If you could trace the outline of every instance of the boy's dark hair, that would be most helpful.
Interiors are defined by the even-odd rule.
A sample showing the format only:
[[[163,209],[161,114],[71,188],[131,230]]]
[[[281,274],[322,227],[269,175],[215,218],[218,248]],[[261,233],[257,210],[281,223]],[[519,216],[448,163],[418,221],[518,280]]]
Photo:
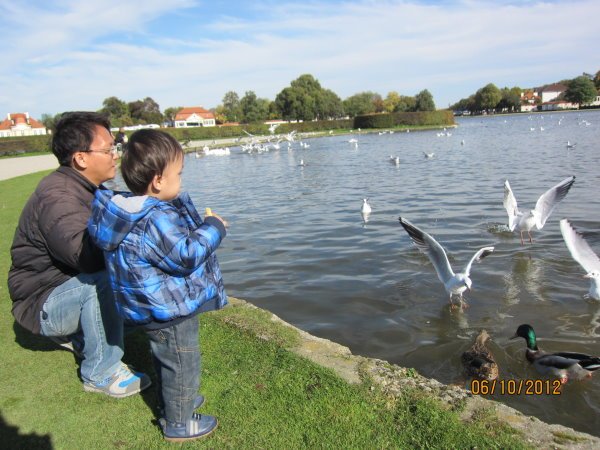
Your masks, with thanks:
[[[96,133],[96,126],[100,126],[106,128],[110,133],[110,123],[107,117],[97,112],[78,111],[76,112],[66,112],[61,114],[60,118],[56,124],[51,145],[53,154],[56,156],[61,166],[70,166],[73,158],[73,154],[79,151],[85,151],[89,150]]]
[[[161,175],[169,163],[173,162],[184,155],[182,147],[174,137],[167,133],[161,131],[149,129],[143,129],[133,133],[125,147],[121,162],[121,173],[126,184],[132,193],[136,195],[141,195],[145,194],[155,175]]]

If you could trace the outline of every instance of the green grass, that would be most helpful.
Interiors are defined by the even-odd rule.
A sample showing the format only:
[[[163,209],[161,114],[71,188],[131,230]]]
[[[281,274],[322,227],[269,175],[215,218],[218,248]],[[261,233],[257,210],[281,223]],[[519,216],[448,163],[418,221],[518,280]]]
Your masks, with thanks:
[[[250,308],[227,308],[221,312],[202,315],[200,337],[203,355],[202,392],[208,400],[200,411],[216,415],[220,422],[219,428],[207,439],[183,444],[187,448],[344,448],[525,448],[524,441],[510,429],[497,423],[494,414],[486,414],[467,424],[461,422],[456,413],[444,408],[434,399],[416,391],[407,391],[398,399],[390,400],[366,381],[360,385],[349,385],[330,370],[314,364],[286,349],[294,346],[298,339],[294,330],[271,322],[266,312]],[[0,286],[0,420],[1,447],[6,448],[105,449],[174,448],[164,441],[155,421],[156,401],[154,387],[138,396],[119,400],[84,392],[77,375],[78,364],[69,352],[59,350],[44,338],[34,336],[14,325],[10,311],[11,303],[4,278]],[[34,174],[0,182],[0,231],[3,237],[0,248],[0,271],[6,275],[10,264],[9,248],[21,208],[42,175]],[[147,339],[143,333],[137,331],[127,336],[125,361],[154,376]]]

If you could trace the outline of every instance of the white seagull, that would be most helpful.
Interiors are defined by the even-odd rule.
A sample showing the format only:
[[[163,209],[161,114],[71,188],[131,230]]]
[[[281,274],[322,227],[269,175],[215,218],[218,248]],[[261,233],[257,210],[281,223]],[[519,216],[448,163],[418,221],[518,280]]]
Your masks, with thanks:
[[[574,260],[580,264],[586,272],[585,278],[590,278],[590,288],[587,297],[596,300],[600,300],[600,260],[596,253],[593,251],[583,237],[573,226],[567,219],[561,219],[560,224],[561,232],[566,245],[570,252]]]
[[[446,291],[449,295],[449,302],[453,308],[452,296],[459,296],[461,309],[467,306],[463,298],[463,291],[471,289],[472,283],[470,276],[471,267],[474,261],[479,261],[493,252],[494,246],[484,247],[478,250],[465,267],[463,271],[455,274],[450,264],[445,251],[441,245],[429,234],[421,230],[404,218],[399,217],[400,224],[403,226],[419,250],[423,253],[428,256],[434,267],[440,280],[444,285]]]
[[[519,211],[516,199],[507,180],[504,185],[504,197],[503,204],[508,214],[510,231],[517,229],[520,231],[521,244],[524,245],[523,236],[523,231],[527,231],[530,243],[534,243],[530,232],[535,226],[539,230],[541,230],[552,212],[557,205],[568,193],[575,180],[575,175],[565,179],[541,195],[537,201],[535,208],[527,213]]]
[[[364,198],[363,201],[363,203],[361,209],[361,214],[370,214],[372,211],[372,209],[369,203],[368,202],[368,198]]]

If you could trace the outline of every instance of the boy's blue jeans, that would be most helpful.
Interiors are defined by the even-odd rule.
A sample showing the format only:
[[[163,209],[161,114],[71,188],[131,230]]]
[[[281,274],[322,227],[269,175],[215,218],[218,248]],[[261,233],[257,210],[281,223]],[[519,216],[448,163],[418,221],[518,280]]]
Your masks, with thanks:
[[[123,321],[117,310],[106,270],[94,273],[77,275],[54,289],[44,304],[40,314],[41,334],[45,336],[61,336],[70,337],[75,343],[83,341],[83,349],[76,349],[82,352],[84,358],[81,363],[81,377],[84,382],[98,383],[113,375],[119,369],[123,352]]]
[[[150,340],[154,363],[158,379],[159,392],[158,390],[159,406],[163,409],[164,418],[168,421],[174,423],[184,423],[192,418],[194,400],[198,393],[200,382],[200,372],[201,358],[199,342],[199,317],[195,315],[175,325],[155,330],[146,330]]]

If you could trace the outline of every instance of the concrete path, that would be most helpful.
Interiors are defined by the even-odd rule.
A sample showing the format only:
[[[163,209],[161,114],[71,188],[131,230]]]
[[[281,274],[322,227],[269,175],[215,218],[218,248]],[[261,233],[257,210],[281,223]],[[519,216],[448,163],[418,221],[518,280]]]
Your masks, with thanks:
[[[58,162],[56,158],[52,153],[48,155],[42,155],[25,157],[11,158],[4,158],[0,159],[0,180],[4,180],[15,177],[45,170],[54,169],[58,167]]]

